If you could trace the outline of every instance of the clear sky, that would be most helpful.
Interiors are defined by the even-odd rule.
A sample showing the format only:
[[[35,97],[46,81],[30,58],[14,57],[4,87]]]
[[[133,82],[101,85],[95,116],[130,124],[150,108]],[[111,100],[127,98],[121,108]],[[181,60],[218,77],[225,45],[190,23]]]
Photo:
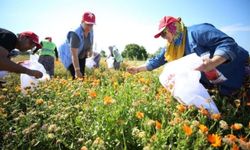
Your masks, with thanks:
[[[135,43],[144,46],[149,53],[153,53],[160,47],[165,46],[166,42],[162,39],[154,39],[153,36],[157,30],[159,21],[164,15],[168,16],[181,17],[184,22],[187,26],[206,22],[211,23],[235,39],[239,44],[250,52],[250,0],[104,0],[20,0],[1,0],[0,5],[0,27],[8,29],[15,33],[26,31],[32,31],[38,34],[41,39],[50,35],[58,46],[65,40],[67,32],[74,29],[80,25],[82,15],[86,11],[90,11],[96,14],[96,25],[94,26],[95,38],[95,48],[97,51],[106,50],[109,45],[116,45],[119,50],[123,50],[126,44]]]

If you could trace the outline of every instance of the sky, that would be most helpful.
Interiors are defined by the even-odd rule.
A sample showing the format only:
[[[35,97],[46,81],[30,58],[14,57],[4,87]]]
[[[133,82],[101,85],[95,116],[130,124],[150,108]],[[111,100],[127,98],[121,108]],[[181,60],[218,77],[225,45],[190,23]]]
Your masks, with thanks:
[[[93,12],[96,16],[96,24],[94,27],[94,50],[99,51],[103,50],[107,51],[109,45],[115,45],[121,51],[129,44],[134,43],[145,47],[148,53],[153,53],[161,47],[166,46],[166,41],[160,38],[156,39],[152,36],[157,32],[159,21],[163,16],[181,17],[186,26],[189,26],[205,22],[213,24],[216,27],[235,39],[238,44],[250,52],[250,0],[104,0],[20,0],[1,0],[0,5],[0,27],[7,29],[15,33],[19,33],[25,31],[32,31],[39,35],[40,41],[47,36],[51,36],[58,47],[64,41],[68,32],[77,28],[80,24],[83,13],[87,11]]]

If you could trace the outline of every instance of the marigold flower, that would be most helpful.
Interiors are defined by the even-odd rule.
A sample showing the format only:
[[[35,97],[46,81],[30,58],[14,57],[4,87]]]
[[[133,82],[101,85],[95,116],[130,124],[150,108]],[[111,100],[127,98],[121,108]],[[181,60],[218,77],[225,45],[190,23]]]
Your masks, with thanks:
[[[192,133],[192,128],[185,124],[182,126],[182,128],[183,130],[187,136],[190,136]]]
[[[36,105],[42,105],[44,102],[44,100],[42,99],[37,99],[36,101]]]
[[[233,123],[235,124],[231,125],[231,129],[235,130],[239,130],[244,126],[240,123]]]
[[[177,105],[176,108],[177,108],[179,112],[183,112],[187,109],[186,108],[185,106],[180,104],[181,105]]]
[[[220,120],[221,118],[221,114],[217,113],[218,114],[213,114],[212,113],[211,118],[215,120]]]
[[[220,147],[221,145],[221,137],[219,135],[215,134],[209,134],[207,138],[207,139],[211,144],[213,147]]]
[[[113,101],[111,97],[107,96],[105,96],[104,99],[104,105],[108,105],[113,103]]]
[[[95,98],[97,95],[97,93],[95,91],[91,91],[90,90],[89,95],[91,98]]]
[[[238,144],[233,144],[232,149],[233,150],[240,150],[238,146],[236,145]]]
[[[158,121],[156,119],[156,121],[155,124],[156,122],[155,127],[157,129],[161,129],[162,128],[162,124]]]
[[[200,131],[204,133],[208,132],[208,130],[207,126],[206,126],[202,124],[200,124],[199,127]]]
[[[234,142],[238,139],[237,138],[236,136],[232,134],[229,134],[225,136],[226,138],[232,142]]]
[[[209,114],[208,110],[202,107],[201,107],[199,111],[202,115],[208,116]]]
[[[136,116],[139,120],[140,119],[144,118],[144,113],[142,112],[136,112]]]

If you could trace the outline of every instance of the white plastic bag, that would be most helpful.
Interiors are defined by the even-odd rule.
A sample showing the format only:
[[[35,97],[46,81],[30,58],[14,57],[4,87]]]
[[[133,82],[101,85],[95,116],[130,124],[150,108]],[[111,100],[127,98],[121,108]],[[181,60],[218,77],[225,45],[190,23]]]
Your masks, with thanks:
[[[8,73],[7,71],[0,71],[0,78],[4,78]]]
[[[175,61],[167,63],[162,73],[159,78],[161,83],[166,89],[170,91],[173,96],[174,97],[181,103],[187,105],[193,105],[199,108],[202,107],[206,108],[210,113],[219,113],[217,107],[211,98],[209,94],[203,85],[199,82],[201,75],[202,74],[198,71],[193,70],[198,67],[198,66],[202,64],[202,59],[195,54],[191,54]]]
[[[109,68],[114,68],[114,57],[110,57],[106,60],[107,62],[108,69]]]
[[[95,62],[93,57],[88,57],[90,58],[86,58],[86,67],[90,69],[94,68],[94,67],[96,64],[96,62]]]
[[[34,91],[34,87],[36,87],[39,82],[43,82],[50,79],[50,76],[47,74],[45,69],[43,65],[38,62],[38,55],[30,55],[30,60],[27,60],[22,63],[22,67],[23,66],[29,69],[33,70],[37,70],[43,73],[43,74],[42,78],[36,79],[35,77],[27,75],[28,74],[22,74],[20,75],[21,85],[22,93],[24,93],[25,95],[26,91],[25,93],[25,88],[30,87],[32,92],[33,89]]]

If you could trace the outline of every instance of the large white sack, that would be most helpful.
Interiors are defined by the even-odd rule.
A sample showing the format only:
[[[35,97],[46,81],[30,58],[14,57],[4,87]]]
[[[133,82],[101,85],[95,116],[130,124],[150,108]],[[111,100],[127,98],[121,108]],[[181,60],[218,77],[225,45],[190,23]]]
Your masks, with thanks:
[[[86,58],[86,65],[85,66],[90,69],[94,68],[94,67],[96,64],[95,60],[94,62],[94,57],[88,57],[90,58]]]
[[[43,77],[38,79],[32,76],[30,76],[26,74],[22,74],[20,75],[21,85],[22,92],[25,94],[25,88],[30,87],[32,91],[33,89],[34,91],[34,87],[36,87],[39,82],[43,82],[50,79],[50,76],[47,74],[45,69],[43,65],[38,62],[38,57],[40,56],[36,55],[30,55],[30,60],[27,60],[22,63],[22,67],[23,66],[29,69],[33,70],[37,70],[43,73]]]
[[[108,68],[114,68],[114,57],[110,57],[108,58],[107,58],[106,62],[107,60],[107,63]]]
[[[159,78],[161,83],[166,89],[170,91],[173,96],[174,97],[181,103],[187,105],[193,105],[199,108],[202,107],[206,108],[210,113],[219,113],[217,106],[215,104],[209,94],[205,88],[199,81],[201,77],[201,73],[198,71],[193,70],[198,67],[198,66],[202,64],[202,59],[194,53],[194,54],[189,55],[174,61],[167,63],[165,67]]]

